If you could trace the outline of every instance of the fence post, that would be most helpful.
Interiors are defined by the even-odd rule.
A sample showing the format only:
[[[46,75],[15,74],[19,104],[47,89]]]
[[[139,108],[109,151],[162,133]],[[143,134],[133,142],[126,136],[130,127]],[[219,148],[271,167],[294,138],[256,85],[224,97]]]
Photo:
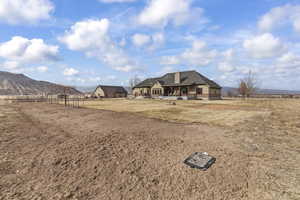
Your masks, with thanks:
[[[67,101],[66,94],[64,94],[65,108],[67,105]]]

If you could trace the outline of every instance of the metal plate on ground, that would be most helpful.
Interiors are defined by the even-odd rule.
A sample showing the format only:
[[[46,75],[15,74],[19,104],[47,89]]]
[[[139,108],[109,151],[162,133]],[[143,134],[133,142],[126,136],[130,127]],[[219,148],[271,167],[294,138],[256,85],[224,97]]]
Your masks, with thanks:
[[[184,161],[185,164],[193,168],[201,169],[202,170],[207,170],[214,162],[215,164],[216,158],[213,157],[207,154],[208,153],[195,152],[186,159]]]

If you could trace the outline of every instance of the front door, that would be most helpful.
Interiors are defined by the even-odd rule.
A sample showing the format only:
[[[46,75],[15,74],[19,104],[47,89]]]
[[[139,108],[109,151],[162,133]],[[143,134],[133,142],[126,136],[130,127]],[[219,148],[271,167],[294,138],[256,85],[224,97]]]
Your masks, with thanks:
[[[165,87],[164,90],[164,96],[172,96],[173,90],[171,87]]]
[[[185,86],[184,88],[181,88],[181,96],[187,96],[188,92],[188,90]]]

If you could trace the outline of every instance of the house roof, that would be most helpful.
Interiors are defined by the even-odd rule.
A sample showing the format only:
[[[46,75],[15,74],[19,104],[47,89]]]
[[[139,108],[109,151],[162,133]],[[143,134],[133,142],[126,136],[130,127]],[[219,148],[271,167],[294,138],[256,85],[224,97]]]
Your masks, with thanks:
[[[96,88],[95,92],[98,88],[100,88],[104,91],[105,95],[107,95],[119,93],[126,93],[127,95],[127,92],[124,87],[120,86],[110,86],[104,85],[100,85]]]
[[[175,83],[175,73],[168,73],[161,77],[155,78],[149,78],[138,84],[133,88],[136,88],[151,87],[157,82],[158,82],[163,86],[178,86],[197,85],[208,85],[211,87],[216,88],[220,88],[222,87],[215,82],[209,79],[196,71],[182,71],[184,72],[180,72],[180,83],[178,84]]]

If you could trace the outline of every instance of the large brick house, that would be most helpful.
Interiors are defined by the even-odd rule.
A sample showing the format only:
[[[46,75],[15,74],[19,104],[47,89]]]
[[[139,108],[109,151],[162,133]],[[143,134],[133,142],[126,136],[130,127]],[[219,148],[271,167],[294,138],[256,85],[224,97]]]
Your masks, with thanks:
[[[147,79],[136,85],[133,89],[133,96],[147,96],[151,97],[166,96],[170,96],[185,97],[189,99],[221,99],[221,86],[197,72],[198,71],[184,71],[182,72],[168,73],[161,77]]]

